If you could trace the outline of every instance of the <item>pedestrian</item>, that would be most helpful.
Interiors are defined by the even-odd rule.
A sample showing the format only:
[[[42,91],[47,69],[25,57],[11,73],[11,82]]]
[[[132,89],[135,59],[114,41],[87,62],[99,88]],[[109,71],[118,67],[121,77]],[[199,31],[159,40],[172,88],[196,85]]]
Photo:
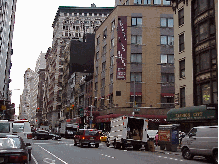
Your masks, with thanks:
[[[158,146],[158,139],[159,141],[158,131],[155,136],[155,145]]]

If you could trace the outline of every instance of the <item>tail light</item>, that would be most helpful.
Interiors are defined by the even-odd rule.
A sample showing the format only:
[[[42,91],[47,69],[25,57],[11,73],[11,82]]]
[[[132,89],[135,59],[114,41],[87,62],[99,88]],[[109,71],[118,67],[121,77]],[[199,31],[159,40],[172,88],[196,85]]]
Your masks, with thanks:
[[[100,139],[102,138],[101,136]]]
[[[19,162],[22,162],[27,161],[27,156],[25,155],[14,155],[9,157],[9,162],[13,162],[11,163],[17,162],[15,163]]]
[[[32,133],[28,134],[27,135],[27,139],[32,139]]]
[[[86,137],[82,137],[83,141],[85,138]]]

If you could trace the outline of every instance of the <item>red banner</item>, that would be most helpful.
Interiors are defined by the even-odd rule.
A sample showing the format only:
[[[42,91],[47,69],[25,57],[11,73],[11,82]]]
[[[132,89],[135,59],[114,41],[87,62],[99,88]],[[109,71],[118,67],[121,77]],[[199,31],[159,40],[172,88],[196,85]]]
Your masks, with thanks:
[[[121,16],[119,17],[118,18],[118,26],[117,37],[118,35],[117,44],[117,55],[118,57],[116,61],[117,61],[117,80],[126,80],[126,73],[127,55],[127,16]]]

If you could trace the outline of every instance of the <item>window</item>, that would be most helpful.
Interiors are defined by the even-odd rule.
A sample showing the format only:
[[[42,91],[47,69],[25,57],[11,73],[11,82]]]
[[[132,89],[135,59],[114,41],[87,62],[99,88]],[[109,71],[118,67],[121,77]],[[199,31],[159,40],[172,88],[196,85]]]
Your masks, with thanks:
[[[202,40],[208,37],[209,33],[208,22],[203,23],[201,26],[200,24],[199,31],[199,40]]]
[[[142,61],[142,54],[131,54],[131,63],[141,63]]]
[[[161,18],[160,20],[161,20],[160,22],[161,24],[160,23],[161,27],[173,27],[173,18]]]
[[[135,100],[137,107],[140,107],[142,103],[142,96],[135,96]],[[134,102],[134,96],[130,96],[130,102]],[[133,105],[132,103],[131,105]]]
[[[154,4],[161,4],[161,0],[154,0]]]
[[[185,87],[181,88],[180,89],[180,107],[185,107],[186,106],[185,97]]]
[[[101,87],[104,88],[105,86],[105,79],[104,77],[101,81]]]
[[[195,0],[193,4],[193,7],[195,15],[196,16],[201,13],[205,11],[210,8],[212,8],[214,4],[214,0]]]
[[[112,49],[115,45],[114,44],[114,37],[111,41],[111,47]]]
[[[144,0],[144,4],[151,4],[151,0]]]
[[[210,55],[208,50],[207,52],[201,53],[200,56],[200,71],[202,71],[210,68]]]
[[[115,19],[111,24],[111,30],[112,32],[115,28]]]
[[[168,0],[163,0],[163,5],[170,5],[170,1]]]
[[[96,54],[96,60],[100,59],[99,58],[99,50]]]
[[[162,45],[174,45],[174,37],[172,36],[161,36],[161,40],[160,41]]]
[[[113,74],[110,74],[110,82],[113,83]]]
[[[112,67],[114,63],[114,57],[112,57],[114,56],[110,57],[110,66]]]
[[[184,33],[180,35],[179,36],[179,52],[185,51],[183,50],[185,49],[184,42]]]
[[[121,96],[121,91],[116,91],[116,96]]]
[[[101,44],[100,43],[100,37],[98,37],[96,41],[97,41],[97,45]]]
[[[142,0],[134,0],[134,4],[142,4]]]
[[[132,35],[131,38],[131,44],[140,44],[141,46],[142,42],[142,36],[140,35]]]
[[[85,24],[90,24],[90,21],[89,20],[85,20],[84,23]]]
[[[95,85],[95,89],[97,92],[98,88],[98,82],[96,82]]]
[[[130,81],[132,81],[141,82],[142,80],[142,73],[140,72],[132,72],[129,74],[131,74],[130,78],[131,77]]]
[[[175,77],[173,73],[162,73],[161,76],[162,80],[161,78],[161,82],[167,83],[165,82],[174,83],[175,81]]]
[[[107,46],[106,44],[103,48],[103,55],[107,54],[106,53]]]
[[[98,75],[98,67],[96,67],[96,75]]]
[[[161,63],[174,63],[174,55],[172,54],[162,54],[161,57]]]
[[[184,8],[182,8],[182,9],[178,11],[178,16],[179,26],[183,25],[184,23]]]
[[[213,103],[218,104],[218,86],[216,81],[214,81],[213,84]]]
[[[106,62],[103,62],[102,65],[102,71],[105,71],[106,67]]]
[[[184,78],[185,76],[185,60],[183,60],[179,62],[180,70],[180,78]]]
[[[132,16],[132,20],[131,24],[132,22],[132,26],[141,26],[142,24],[142,18],[133,17],[135,18],[133,18]]]
[[[103,39],[106,39],[107,37],[107,29],[105,29],[103,33]]]
[[[211,103],[210,90],[210,83],[205,84],[201,85],[202,98],[202,102],[203,104],[207,104]]]

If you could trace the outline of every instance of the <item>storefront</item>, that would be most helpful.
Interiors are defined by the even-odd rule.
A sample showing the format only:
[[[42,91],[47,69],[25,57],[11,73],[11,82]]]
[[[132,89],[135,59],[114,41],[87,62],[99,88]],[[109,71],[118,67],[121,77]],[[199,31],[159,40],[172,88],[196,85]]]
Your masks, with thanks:
[[[180,124],[180,130],[187,133],[193,127],[199,126],[203,126],[218,125],[217,114],[217,106],[212,106],[200,105],[202,106],[197,106],[187,107],[176,109],[175,108],[168,111],[167,114],[167,122],[176,124]]]

